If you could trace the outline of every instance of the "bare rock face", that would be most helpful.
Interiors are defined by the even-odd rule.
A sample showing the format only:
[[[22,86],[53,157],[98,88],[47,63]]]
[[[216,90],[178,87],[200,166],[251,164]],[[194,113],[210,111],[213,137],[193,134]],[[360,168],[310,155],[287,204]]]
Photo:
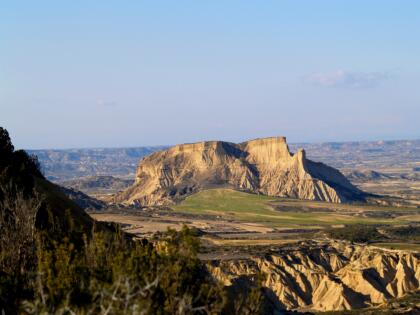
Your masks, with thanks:
[[[350,183],[339,171],[321,163],[312,162],[306,158],[304,150],[299,150],[295,155],[290,152],[284,137],[275,137],[254,140],[238,144],[219,141],[214,141],[177,145],[167,150],[156,152],[144,158],[140,163],[137,170],[135,184],[123,192],[116,195],[114,201],[119,203],[136,204],[141,206],[162,205],[170,204],[190,194],[206,188],[226,187],[273,196],[279,196],[313,200],[319,200],[338,203],[347,201],[363,199],[364,194]]]
[[[299,248],[284,249],[261,257],[239,260],[212,261],[207,264],[208,268],[215,278],[227,286],[235,285],[236,278],[254,276],[259,273],[263,273],[265,277],[264,287],[268,288],[275,296],[273,302],[283,309],[289,309],[320,311],[347,310],[372,306],[384,303],[389,299],[401,297],[420,288],[420,259],[419,254],[409,252],[384,250],[366,246],[351,245],[340,242],[334,242],[326,244],[318,244],[309,242],[300,244]]]

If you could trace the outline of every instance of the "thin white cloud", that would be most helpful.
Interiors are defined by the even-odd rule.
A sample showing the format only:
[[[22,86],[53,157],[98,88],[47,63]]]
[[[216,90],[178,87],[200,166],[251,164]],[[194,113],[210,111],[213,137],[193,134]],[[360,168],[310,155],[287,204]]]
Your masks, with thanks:
[[[117,105],[118,104],[114,101],[100,100],[98,103],[99,106],[102,107],[116,107]]]
[[[381,72],[356,72],[341,70],[331,72],[327,73],[317,73],[309,75],[304,79],[310,83],[325,87],[350,88],[369,88],[374,87],[378,85],[382,82],[390,78],[389,73]]]

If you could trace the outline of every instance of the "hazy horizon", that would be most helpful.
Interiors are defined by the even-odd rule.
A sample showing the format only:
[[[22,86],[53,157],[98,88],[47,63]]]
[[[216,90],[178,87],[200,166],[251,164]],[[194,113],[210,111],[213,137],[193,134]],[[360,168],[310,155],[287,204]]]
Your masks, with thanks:
[[[420,3],[415,1],[357,1],[345,3],[326,1],[307,2],[285,1],[244,2],[240,1],[225,2],[165,1],[127,3],[94,1],[87,3],[76,1],[69,3],[50,1],[23,3],[15,1],[3,4],[0,14],[0,125],[8,129],[16,147],[28,149],[101,148],[148,146],[214,140],[237,142],[260,137],[286,136],[289,143],[397,140],[420,139],[420,61],[420,41],[416,39],[420,31]]]
[[[105,149],[119,149],[149,147],[169,147],[174,146],[178,144],[183,144],[194,143],[192,142],[180,142],[182,143],[165,144],[139,145],[117,146],[109,146],[105,147],[101,146],[85,147],[64,147],[58,148],[54,147],[36,148],[30,148],[16,147],[16,149],[22,149],[30,151],[56,150],[72,150]],[[286,137],[288,145],[313,144],[341,143],[350,143],[354,142],[365,143],[372,143],[384,141],[384,142],[405,141],[420,141],[420,138],[393,139],[382,139],[364,140],[342,141],[327,141],[295,142],[290,142]],[[240,141],[231,141],[223,139],[208,139],[202,141],[223,141],[228,142],[239,143],[244,142],[248,140],[253,140],[257,138],[251,138],[249,139],[244,139]],[[200,140],[196,142],[201,142]]]

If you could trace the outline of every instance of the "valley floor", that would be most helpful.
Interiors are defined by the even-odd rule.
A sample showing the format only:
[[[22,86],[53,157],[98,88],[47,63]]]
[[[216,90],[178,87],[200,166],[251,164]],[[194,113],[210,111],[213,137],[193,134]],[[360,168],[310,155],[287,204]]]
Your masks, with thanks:
[[[337,310],[343,311],[362,307],[367,314],[386,314],[379,310],[404,309],[411,310],[417,307],[418,299],[414,299],[407,308],[386,304],[394,298],[401,298],[420,288],[420,262],[419,258],[420,244],[420,209],[409,207],[394,207],[363,204],[337,204],[269,197],[226,189],[213,189],[203,191],[188,197],[182,202],[170,208],[110,209],[89,213],[92,217],[100,221],[119,222],[123,229],[139,238],[155,239],[157,235],[169,228],[179,230],[184,224],[195,229],[201,240],[200,258],[207,264],[214,275],[227,285],[235,285],[238,278],[260,272],[266,276],[264,286],[273,292],[278,307],[292,310],[318,312]],[[365,234],[369,241],[364,244],[353,242]],[[360,309],[347,314],[363,314]],[[407,231],[407,235],[395,232]],[[343,240],[335,241],[336,236]]]
[[[239,247],[248,246],[270,246],[296,242],[308,239],[324,239],[329,237],[328,233],[332,230],[362,226],[371,227],[380,231],[385,227],[414,226],[420,225],[420,209],[370,205],[364,205],[334,204],[322,202],[308,201],[269,197],[226,189],[213,189],[200,192],[187,198],[179,204],[167,209],[111,209],[91,213],[92,217],[100,221],[109,221],[121,223],[125,231],[134,234],[138,237],[150,237],[157,232],[163,232],[170,228],[180,230],[184,224],[200,231],[203,245],[214,248],[232,248],[223,252],[225,257],[228,252],[237,252]],[[401,239],[384,235],[385,237],[374,240],[374,245],[378,247],[412,250],[420,250],[420,242],[415,239]],[[214,252],[211,257],[217,257],[217,253],[213,251],[207,252]]]

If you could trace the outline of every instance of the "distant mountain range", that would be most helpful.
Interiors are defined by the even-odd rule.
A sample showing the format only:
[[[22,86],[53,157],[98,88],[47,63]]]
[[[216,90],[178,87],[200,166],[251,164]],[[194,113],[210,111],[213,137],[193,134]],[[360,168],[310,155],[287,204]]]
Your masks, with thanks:
[[[101,175],[97,176],[89,176],[60,182],[60,185],[70,188],[75,190],[82,191],[89,194],[112,194],[121,191],[125,189],[134,183],[134,179],[125,179],[111,176],[107,175]]]
[[[322,162],[344,171],[351,171],[357,169],[375,170],[399,167],[397,171],[407,177],[412,177],[412,172],[420,172],[420,140],[400,140],[394,141],[348,142],[306,143],[289,144],[290,151],[295,152],[299,148],[305,148],[307,158]],[[28,153],[37,155],[41,164],[45,176],[55,182],[60,182],[83,177],[102,175],[109,175],[134,179],[136,169],[140,159],[154,152],[166,149],[170,146],[151,146],[147,147],[119,148],[97,148],[54,150],[27,150]]]
[[[326,163],[341,170],[364,169],[374,170],[404,166],[406,172],[410,172],[415,171],[415,168],[419,166],[420,160],[420,139],[415,140],[376,141],[346,142],[307,143],[290,144],[291,151],[297,150],[297,148],[304,147],[309,158]]]
[[[47,150],[27,150],[28,153],[37,155],[42,166],[42,170],[45,176],[50,180],[58,182],[89,176],[103,175],[126,176],[133,175],[140,159],[156,151],[168,148],[164,146],[155,146],[153,147],[121,148],[87,148],[83,149]]]

